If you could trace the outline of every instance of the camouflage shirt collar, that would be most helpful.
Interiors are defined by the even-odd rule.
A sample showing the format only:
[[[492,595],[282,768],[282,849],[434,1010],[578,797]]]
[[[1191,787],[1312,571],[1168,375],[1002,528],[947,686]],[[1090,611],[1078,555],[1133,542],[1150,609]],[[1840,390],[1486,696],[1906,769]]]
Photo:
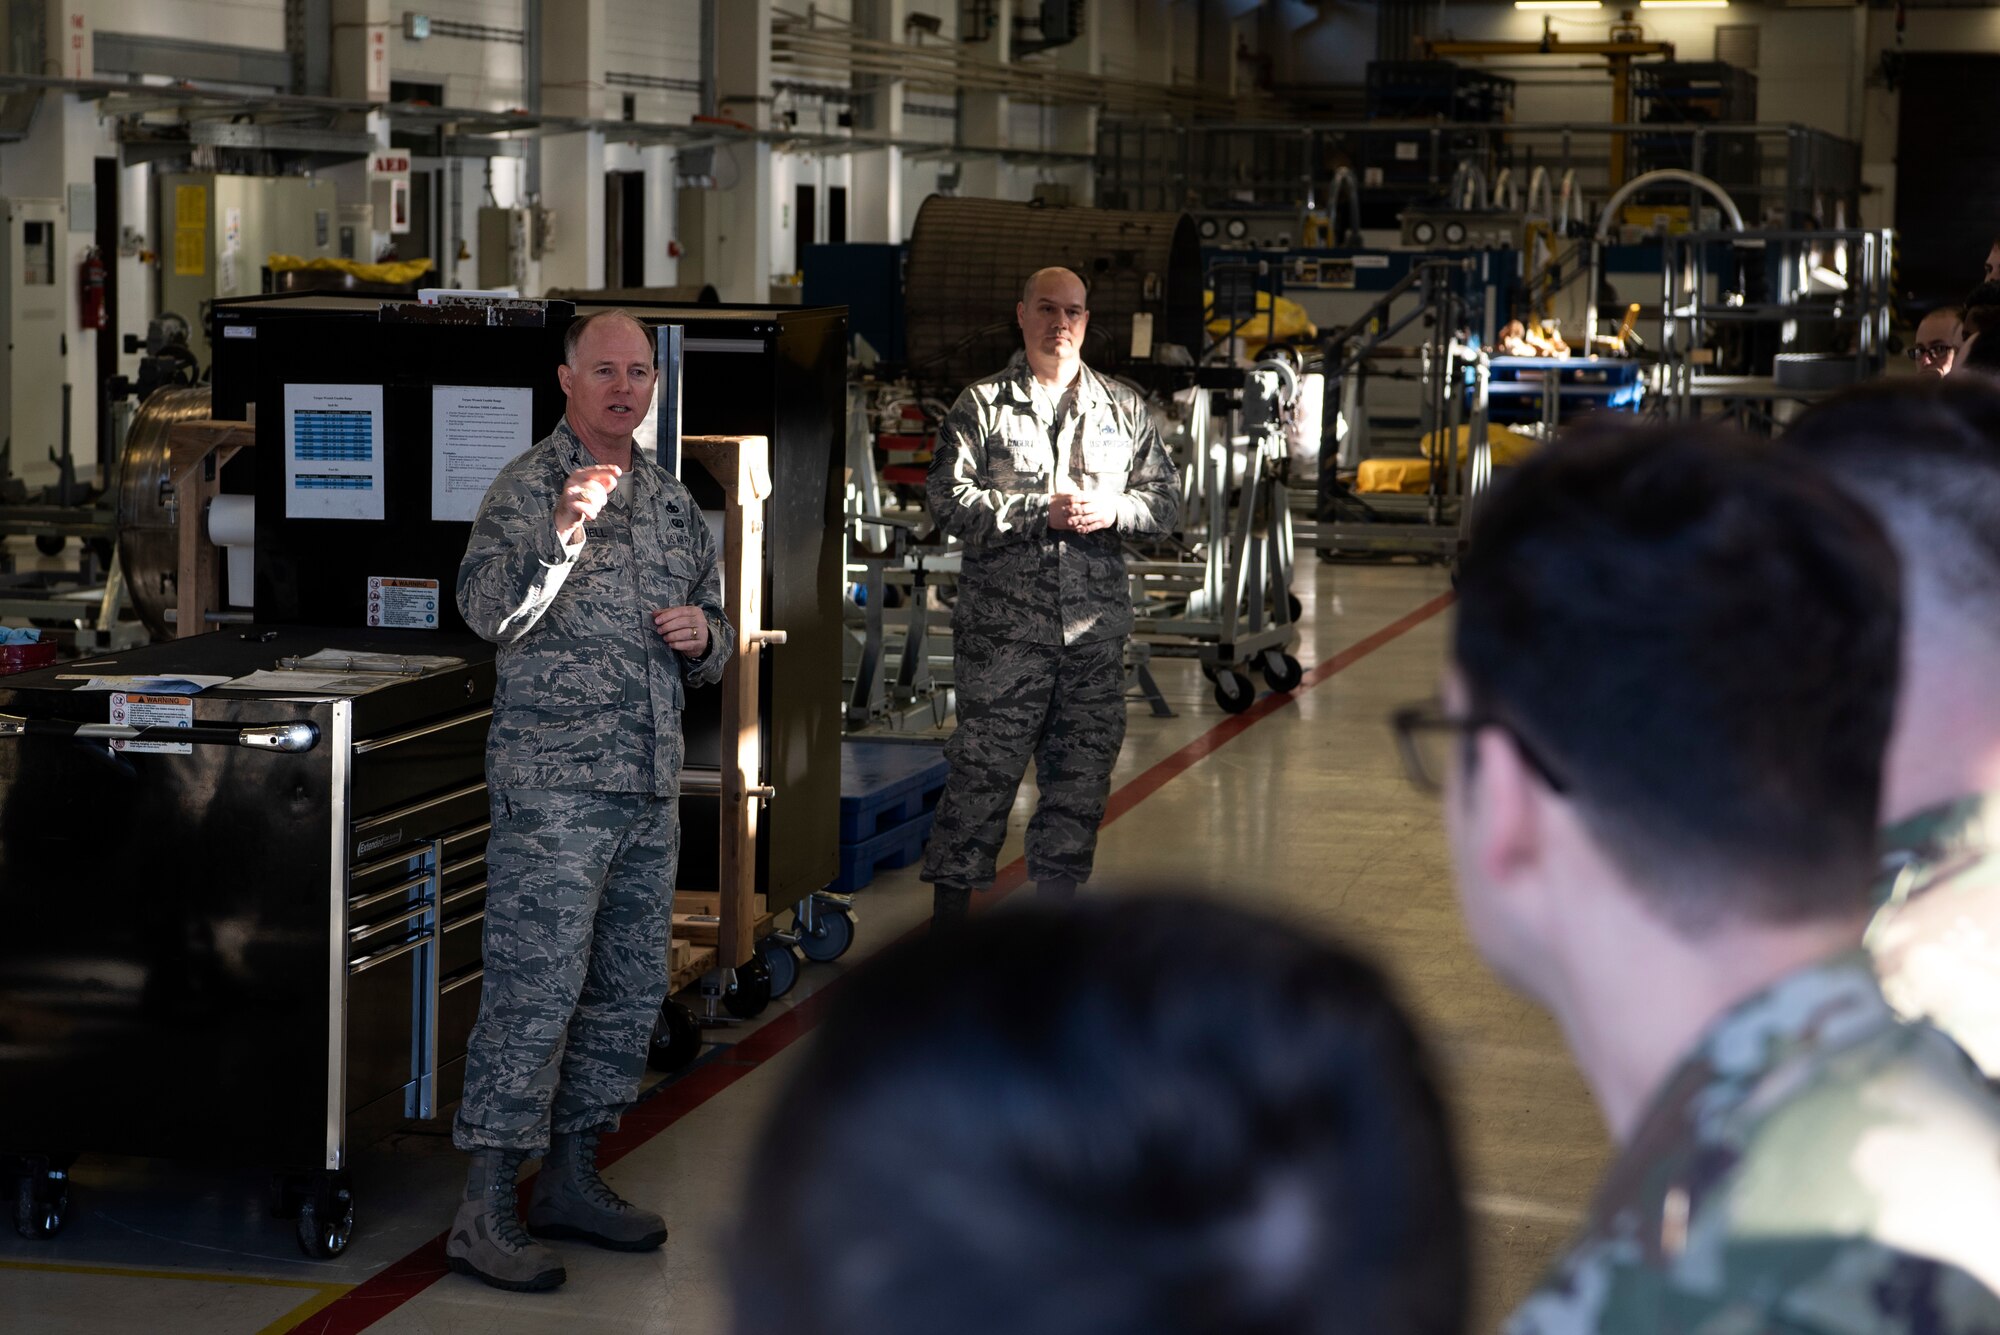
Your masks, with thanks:
[[[1080,412],[1107,402],[1109,398],[1098,375],[1086,364],[1080,364],[1076,383],[1077,407]],[[1017,349],[1010,360],[1007,369],[1022,399],[1031,405],[1034,401],[1035,384],[1032,371],[1028,364],[1024,350]]]
[[[1782,1067],[1795,1067],[1867,1039],[1898,1023],[1882,993],[1867,953],[1858,947],[1793,972],[1731,1008],[1708,1028],[1699,1042],[1663,1084],[1637,1128],[1627,1151],[1657,1152],[1663,1140],[1681,1141],[1741,1107]]]
[[[565,475],[596,461],[570,425],[565,414],[558,422],[551,435],[563,460]],[[656,484],[657,464],[635,443],[632,452],[633,466],[629,470],[635,492],[650,492]]]
[[[1918,812],[1883,829],[1881,836],[1883,878],[1893,880],[1910,870],[1922,871],[2000,853],[2000,793],[1968,795]]]

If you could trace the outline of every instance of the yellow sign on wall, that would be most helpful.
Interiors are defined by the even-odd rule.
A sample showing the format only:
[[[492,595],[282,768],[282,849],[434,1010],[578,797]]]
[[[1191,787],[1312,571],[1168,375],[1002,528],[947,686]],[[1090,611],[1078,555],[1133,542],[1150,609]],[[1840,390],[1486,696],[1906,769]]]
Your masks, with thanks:
[[[208,219],[207,198],[208,192],[206,186],[192,185],[180,185],[175,188],[175,224],[177,229],[194,228],[205,228]]]
[[[203,276],[205,272],[208,212],[208,189],[203,185],[180,185],[175,188],[175,223],[173,257],[174,273],[178,276]]]
[[[177,276],[201,276],[205,275],[206,231],[201,228],[177,228],[174,237],[174,270]]]

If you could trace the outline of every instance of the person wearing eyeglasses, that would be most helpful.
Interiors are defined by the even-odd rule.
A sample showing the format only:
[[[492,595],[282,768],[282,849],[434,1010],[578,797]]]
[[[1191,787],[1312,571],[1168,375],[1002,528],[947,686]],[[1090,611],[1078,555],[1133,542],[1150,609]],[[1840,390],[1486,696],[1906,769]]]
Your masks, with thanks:
[[[1694,425],[1563,440],[1520,468],[1485,504],[1460,573],[1458,618],[1440,703],[1400,710],[1394,721],[1414,778],[1440,788],[1464,915],[1480,953],[1506,981],[1553,1011],[1619,1149],[1579,1232],[1505,1326],[1507,1335],[1656,1332],[1970,1332],[2000,1329],[2000,1105],[1950,1038],[1889,1008],[1861,944],[1870,909],[1882,761],[1896,699],[1900,620],[1897,555],[1880,523],[1792,452]]]
[[[1961,326],[1963,311],[1957,306],[1945,306],[1933,310],[1924,316],[1917,326],[1914,342],[1907,355],[1923,370],[1939,377],[1949,375],[1954,368],[1954,361],[1963,350],[1964,336]]]

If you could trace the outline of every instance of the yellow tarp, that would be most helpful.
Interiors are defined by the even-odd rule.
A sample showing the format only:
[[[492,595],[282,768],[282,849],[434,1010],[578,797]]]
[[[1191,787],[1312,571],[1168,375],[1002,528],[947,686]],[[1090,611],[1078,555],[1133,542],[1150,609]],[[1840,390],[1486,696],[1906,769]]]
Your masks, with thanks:
[[[1316,339],[1318,329],[1299,304],[1281,297],[1276,298],[1275,331],[1271,322],[1271,293],[1260,291],[1255,294],[1257,316],[1238,327],[1234,321],[1219,317],[1209,318],[1206,328],[1210,336],[1219,339],[1233,334],[1244,338],[1251,353],[1269,342],[1283,343],[1296,339]],[[1204,293],[1205,311],[1213,313],[1215,293],[1211,290]]]
[[[270,254],[267,266],[275,273],[302,270],[350,274],[360,281],[373,284],[400,285],[415,281],[435,267],[430,259],[417,259],[376,263],[365,263],[353,260],[329,258],[306,259],[292,255]]]
[[[1434,432],[1423,440],[1424,458],[1381,458],[1364,461],[1358,471],[1355,489],[1359,493],[1421,494],[1428,490],[1433,462],[1439,455],[1438,443],[1441,433]],[[1534,439],[1489,423],[1488,436],[1492,464],[1497,467],[1514,465],[1525,459],[1540,443]],[[1463,425],[1455,429],[1460,466],[1465,467],[1469,459],[1470,425]]]

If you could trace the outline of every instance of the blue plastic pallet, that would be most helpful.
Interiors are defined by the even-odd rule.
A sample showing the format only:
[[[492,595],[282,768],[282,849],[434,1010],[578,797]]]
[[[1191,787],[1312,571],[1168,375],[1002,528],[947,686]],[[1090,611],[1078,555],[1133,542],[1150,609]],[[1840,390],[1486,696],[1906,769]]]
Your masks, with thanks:
[[[842,743],[841,791],[838,839],[842,845],[858,845],[934,811],[949,771],[940,747],[917,743],[847,740]]]
[[[926,810],[911,820],[894,826],[866,840],[840,845],[840,873],[829,889],[842,894],[852,893],[871,882],[879,870],[906,867],[920,858],[935,818],[934,810]]]

